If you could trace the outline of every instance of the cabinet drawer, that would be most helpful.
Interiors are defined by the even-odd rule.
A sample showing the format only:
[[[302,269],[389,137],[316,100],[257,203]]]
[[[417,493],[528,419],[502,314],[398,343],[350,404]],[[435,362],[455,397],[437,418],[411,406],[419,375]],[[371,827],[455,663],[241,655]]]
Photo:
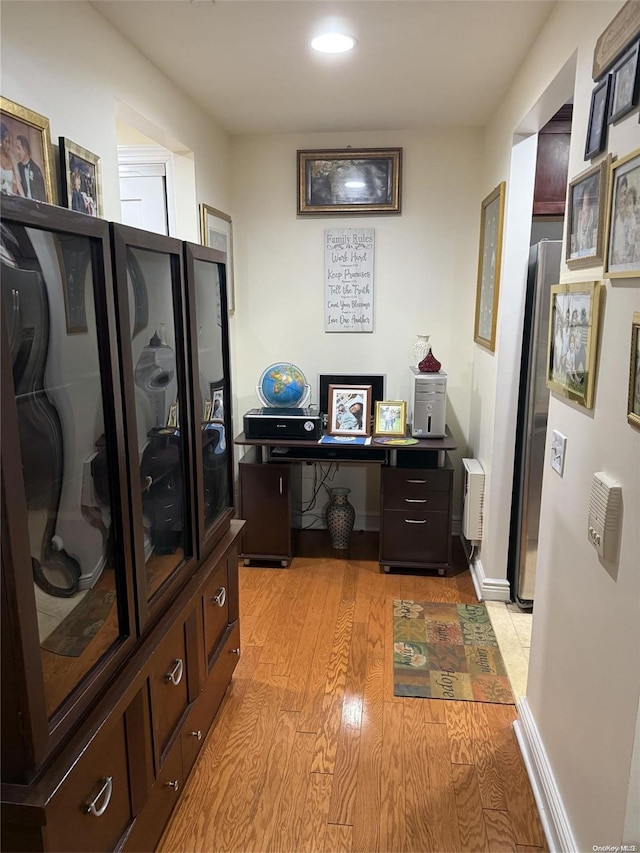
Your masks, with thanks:
[[[176,741],[169,752],[163,767],[150,794],[148,801],[138,816],[131,833],[125,844],[124,849],[133,853],[141,853],[155,849],[167,823],[182,793],[183,779],[181,748],[180,741]]]
[[[450,537],[447,512],[418,512],[394,510],[383,511],[381,538],[380,561],[417,563],[449,563]]]
[[[206,659],[209,664],[227,628],[229,620],[229,589],[227,569],[227,563],[224,559],[214,570],[203,595],[203,609]]]
[[[450,496],[450,491],[432,491],[426,485],[419,483],[407,483],[401,488],[397,487],[391,489],[385,488],[383,495],[383,509],[388,510],[402,510],[422,512],[431,511],[438,511],[447,512],[449,508]]]
[[[184,624],[180,622],[171,629],[154,654],[150,669],[151,707],[156,756],[160,758],[165,751],[171,738],[186,710],[188,702],[186,645],[185,641]]]
[[[382,485],[385,502],[388,496],[415,497],[424,497],[428,494],[439,492],[449,493],[451,487],[452,469],[445,468],[435,469],[414,469],[386,467],[382,472]]]
[[[55,795],[48,811],[47,848],[56,851],[101,851],[114,849],[132,821],[129,775],[128,771],[124,719],[120,716],[107,732],[100,732],[88,747]]]

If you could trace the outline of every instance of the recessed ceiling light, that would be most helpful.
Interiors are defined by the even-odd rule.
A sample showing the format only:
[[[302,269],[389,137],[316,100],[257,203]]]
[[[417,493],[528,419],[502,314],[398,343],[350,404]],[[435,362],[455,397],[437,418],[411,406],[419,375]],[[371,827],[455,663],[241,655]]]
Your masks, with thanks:
[[[312,39],[311,44],[312,48],[318,52],[334,54],[346,52],[354,48],[356,44],[356,39],[350,36],[335,32],[328,32]]]

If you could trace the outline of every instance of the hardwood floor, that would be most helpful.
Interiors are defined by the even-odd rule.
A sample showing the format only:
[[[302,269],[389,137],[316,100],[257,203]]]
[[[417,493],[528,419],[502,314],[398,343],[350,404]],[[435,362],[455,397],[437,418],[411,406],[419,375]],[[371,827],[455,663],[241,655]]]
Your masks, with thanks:
[[[477,599],[462,557],[449,577],[383,574],[377,561],[376,538],[364,533],[354,534],[347,559],[326,550],[326,533],[307,533],[297,546],[302,552],[288,568],[240,567],[242,656],[232,682],[179,805],[158,849],[162,851],[246,851],[333,851],[408,851],[532,851],[547,850],[532,793],[511,726],[516,714],[514,706],[395,697],[393,693],[391,601],[395,598],[476,603]]]

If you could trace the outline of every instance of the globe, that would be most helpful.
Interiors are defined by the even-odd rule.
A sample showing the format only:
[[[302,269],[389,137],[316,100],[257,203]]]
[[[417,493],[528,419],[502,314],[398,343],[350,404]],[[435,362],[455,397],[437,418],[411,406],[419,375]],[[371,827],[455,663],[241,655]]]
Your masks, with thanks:
[[[258,395],[265,406],[280,408],[296,408],[301,406],[308,397],[309,389],[305,376],[299,368],[290,363],[275,363],[266,368],[261,375],[257,389]]]

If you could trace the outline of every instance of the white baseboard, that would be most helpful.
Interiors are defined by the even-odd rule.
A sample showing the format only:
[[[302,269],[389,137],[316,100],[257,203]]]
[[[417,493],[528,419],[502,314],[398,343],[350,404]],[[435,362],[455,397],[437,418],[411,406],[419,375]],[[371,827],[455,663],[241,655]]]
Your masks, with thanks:
[[[487,577],[479,557],[475,557],[470,564],[470,569],[471,575],[478,599],[481,601],[497,601],[508,602],[511,600],[510,591],[510,584],[506,579],[492,578]]]
[[[526,696],[517,701],[518,719],[513,724],[514,731],[531,785],[550,853],[571,853],[578,850],[561,797],[538,730],[528,705]]]

